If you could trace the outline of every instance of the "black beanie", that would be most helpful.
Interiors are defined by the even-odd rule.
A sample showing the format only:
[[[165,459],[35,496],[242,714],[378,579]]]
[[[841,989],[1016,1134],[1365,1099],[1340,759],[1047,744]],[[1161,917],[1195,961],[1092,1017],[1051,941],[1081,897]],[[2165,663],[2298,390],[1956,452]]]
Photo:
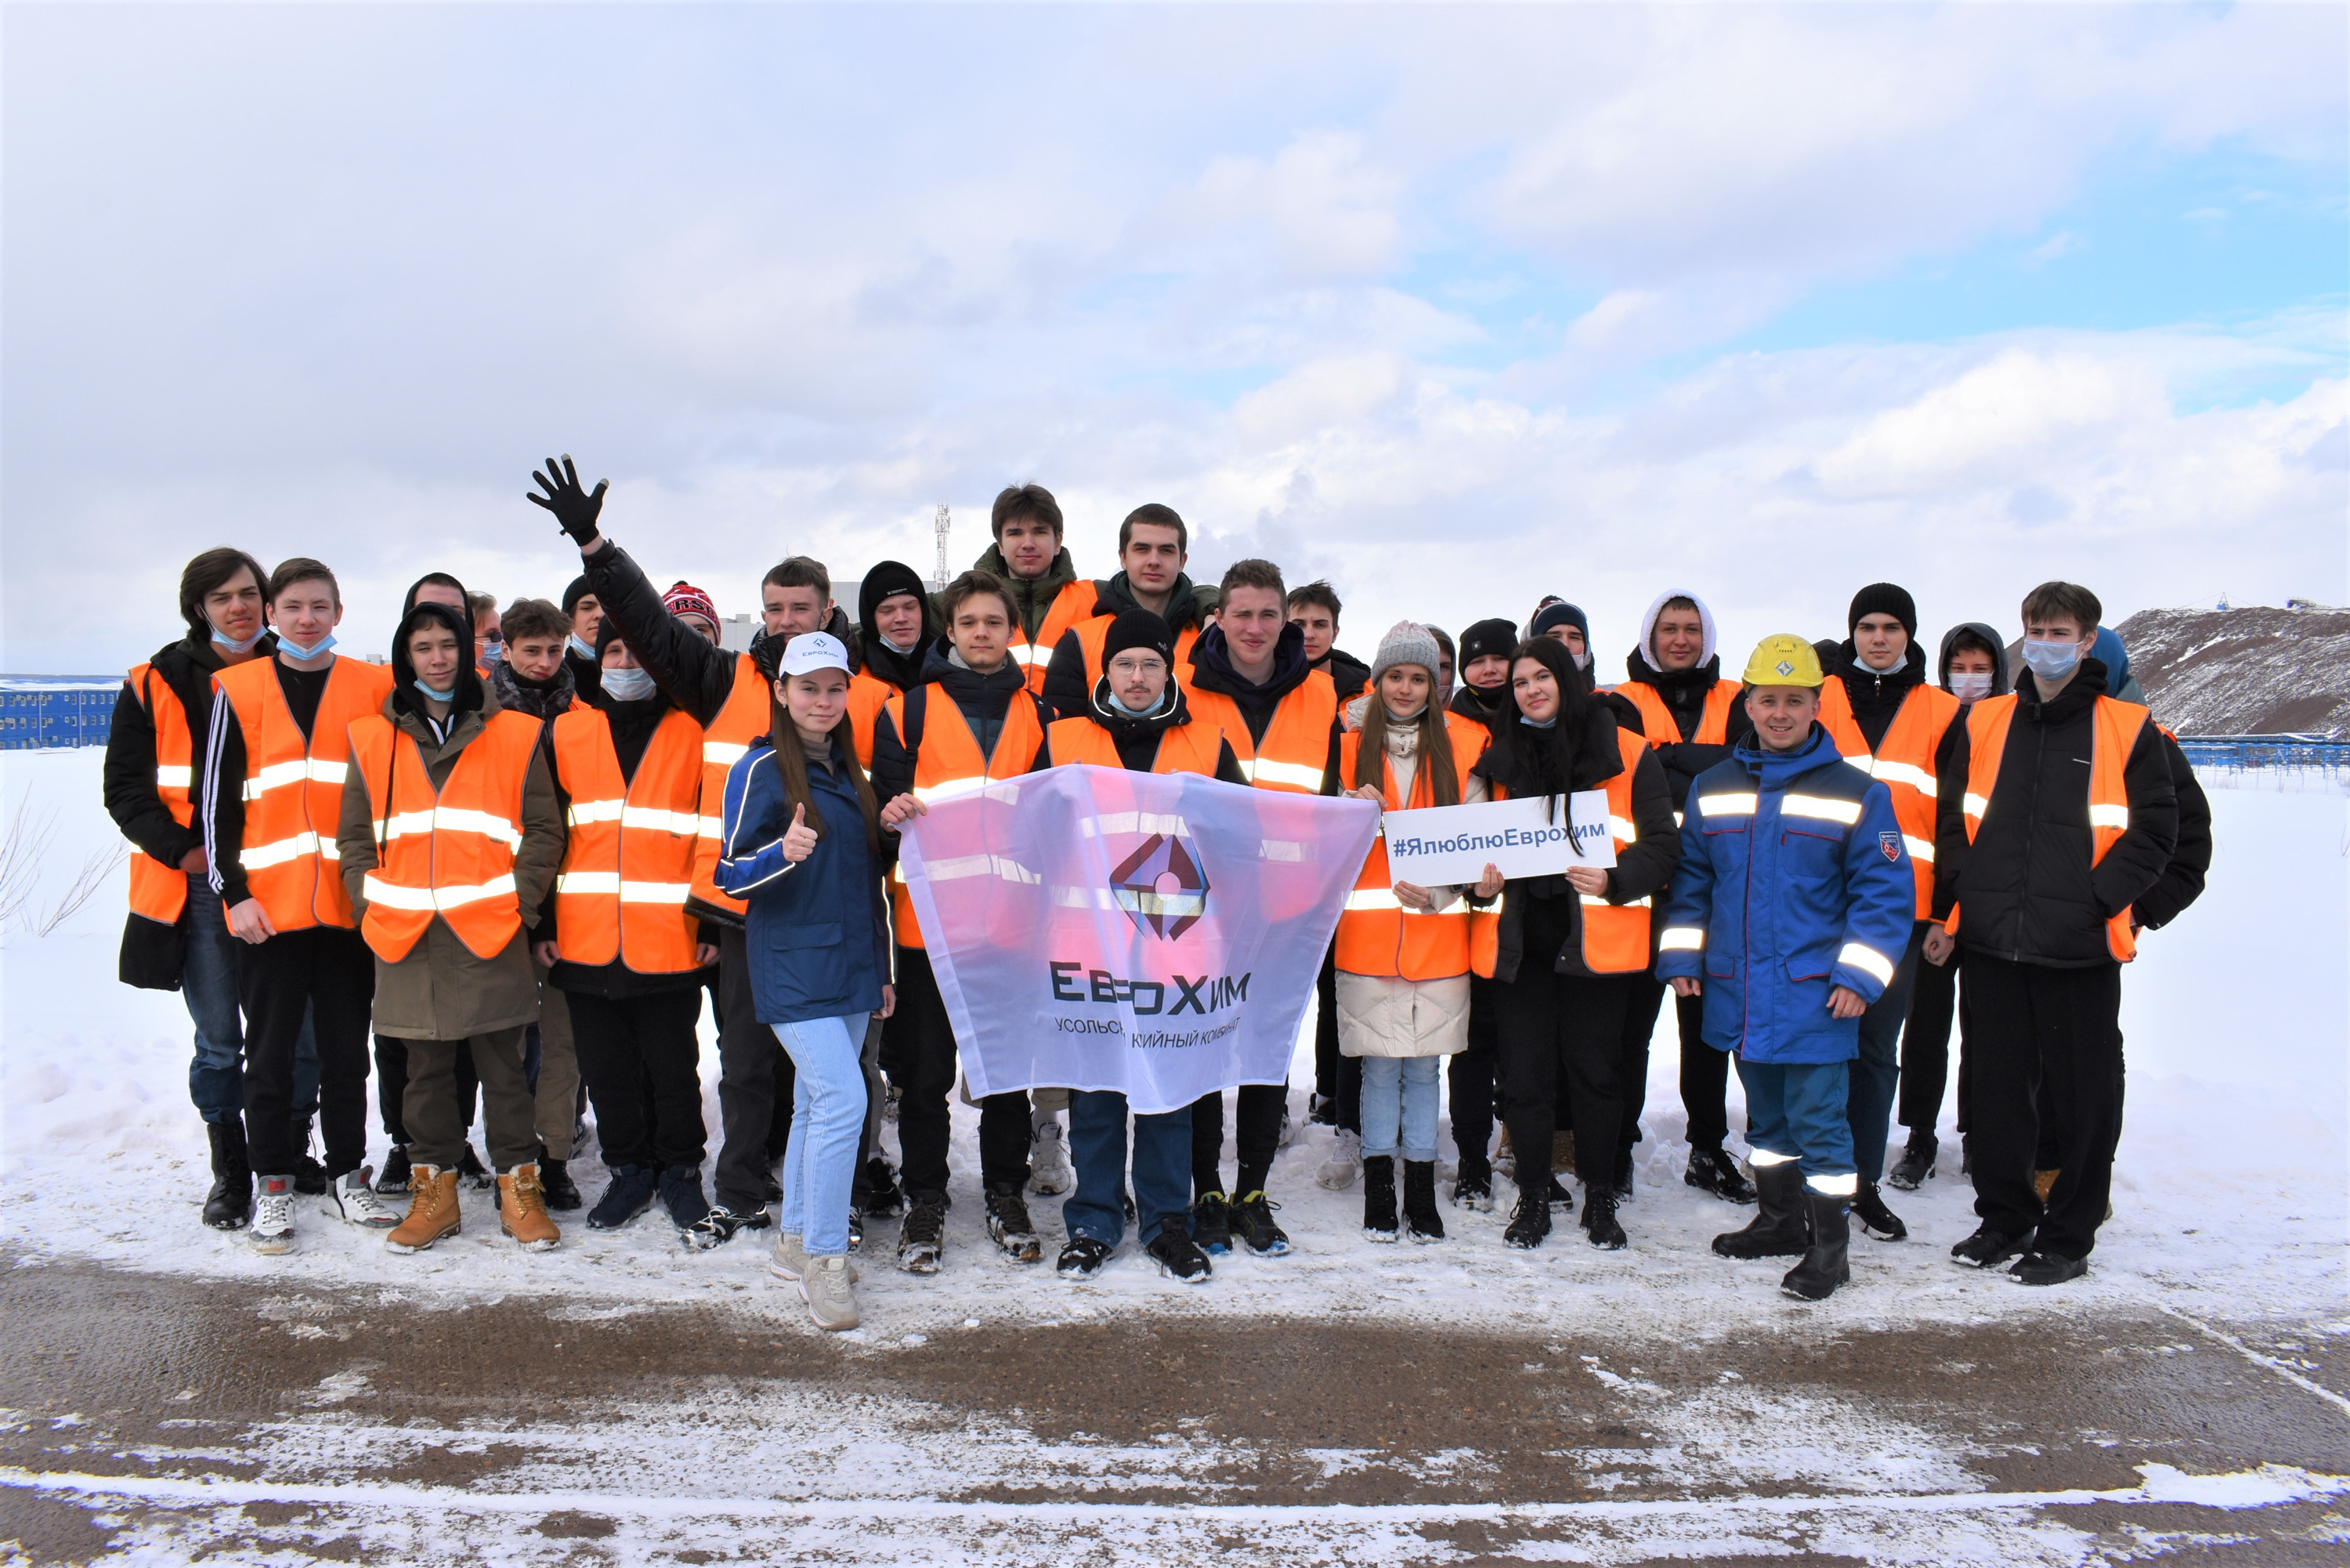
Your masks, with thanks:
[[[1913,598],[1908,590],[1889,583],[1877,583],[1866,587],[1857,592],[1851,602],[1847,620],[1847,635],[1856,631],[1859,621],[1865,617],[1875,614],[1890,614],[1898,620],[1910,639],[1914,640],[1917,635],[1917,613]]]
[[[1555,600],[1538,609],[1530,624],[1529,638],[1540,638],[1561,625],[1572,625],[1581,633],[1587,649],[1590,638],[1587,618],[1578,607],[1563,600]]]
[[[565,616],[569,617],[575,614],[579,600],[590,594],[590,586],[588,578],[584,574],[574,578],[563,592],[560,607]]]
[[[1459,641],[1459,660],[1462,669],[1478,658],[1489,656],[1511,657],[1519,639],[1515,627],[1507,620],[1496,618],[1477,621],[1464,630]]]
[[[1119,612],[1106,633],[1102,656],[1105,670],[1119,652],[1131,649],[1148,649],[1157,652],[1173,667],[1173,636],[1166,620],[1159,615],[1139,607],[1129,607]]]
[[[860,627],[870,628],[879,606],[886,598],[910,594],[923,601],[925,607],[925,629],[929,624],[927,611],[927,589],[919,574],[910,566],[892,560],[885,560],[873,566],[862,579],[858,594],[858,615]]]
[[[617,620],[609,615],[599,618],[595,643],[599,664],[606,649],[614,642],[626,642]]]

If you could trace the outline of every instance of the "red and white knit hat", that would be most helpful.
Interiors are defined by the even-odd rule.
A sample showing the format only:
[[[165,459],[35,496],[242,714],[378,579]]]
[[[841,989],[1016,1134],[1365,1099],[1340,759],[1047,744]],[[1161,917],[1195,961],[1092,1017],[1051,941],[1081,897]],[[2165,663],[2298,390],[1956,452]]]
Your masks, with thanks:
[[[681,580],[662,595],[662,603],[665,609],[673,616],[697,616],[707,621],[714,631],[721,623],[712,599],[704,591]]]

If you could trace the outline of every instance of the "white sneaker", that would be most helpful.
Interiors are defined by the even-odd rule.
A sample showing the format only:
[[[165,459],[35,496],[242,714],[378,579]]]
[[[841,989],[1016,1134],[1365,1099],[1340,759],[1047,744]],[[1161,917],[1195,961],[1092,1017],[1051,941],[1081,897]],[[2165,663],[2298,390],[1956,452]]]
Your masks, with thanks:
[[[1339,1129],[1335,1132],[1334,1148],[1330,1158],[1316,1170],[1316,1181],[1324,1188],[1335,1190],[1344,1189],[1352,1186],[1361,1167],[1360,1137],[1358,1133]]]
[[[268,1256],[289,1252],[293,1248],[292,1219],[295,1193],[291,1175],[257,1177],[253,1213],[247,1234],[255,1251]]]
[[[382,1203],[371,1188],[371,1169],[363,1168],[339,1177],[328,1191],[328,1199],[342,1220],[372,1230],[388,1231],[400,1223],[401,1215]]]
[[[1049,1197],[1069,1191],[1074,1185],[1074,1173],[1067,1157],[1065,1140],[1059,1121],[1056,1117],[1037,1122],[1035,1127],[1030,1158],[1032,1172],[1028,1185],[1030,1192]]]
[[[795,1282],[801,1280],[806,1267],[806,1259],[803,1247],[803,1237],[796,1233],[780,1231],[770,1254],[770,1271],[775,1277]],[[848,1277],[853,1283],[860,1278],[860,1272],[853,1262],[848,1264]]]
[[[809,1308],[811,1319],[818,1328],[827,1331],[839,1331],[856,1328],[860,1321],[849,1268],[846,1257],[834,1256],[807,1260],[798,1287]]]

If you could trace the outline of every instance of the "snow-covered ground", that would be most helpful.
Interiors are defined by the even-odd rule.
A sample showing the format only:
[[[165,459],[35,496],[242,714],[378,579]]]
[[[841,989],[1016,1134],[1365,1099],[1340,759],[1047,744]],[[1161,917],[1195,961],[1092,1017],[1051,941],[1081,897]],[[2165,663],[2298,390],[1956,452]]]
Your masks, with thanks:
[[[2239,777],[2213,791],[2218,846],[2209,893],[2172,929],[2150,935],[2125,985],[2130,1096],[2115,1203],[2090,1278],[2050,1311],[2163,1305],[2209,1319],[2338,1316],[2350,1220],[2350,806],[2339,788],[2274,790]],[[179,998],[116,983],[122,871],[79,913],[41,936],[31,928],[115,834],[99,802],[99,753],[7,753],[0,764],[0,820],[55,818],[36,885],[0,951],[0,1249],[192,1274],[393,1288],[427,1308],[524,1291],[567,1301],[569,1314],[626,1314],[635,1305],[689,1300],[780,1306],[758,1242],[690,1253],[656,1215],[614,1235],[591,1234],[572,1216],[560,1251],[525,1256],[500,1235],[487,1195],[465,1196],[474,1220],[459,1241],[408,1259],[304,1206],[294,1254],[268,1260],[195,1220],[206,1178],[203,1133],[185,1095],[190,1029]],[[1282,1156],[1272,1184],[1297,1251],[1284,1259],[1229,1258],[1206,1290],[1178,1289],[1128,1256],[1085,1287],[994,1257],[980,1229],[972,1127],[960,1107],[948,1268],[931,1281],[869,1267],[858,1341],[874,1350],[949,1326],[1233,1314],[1400,1322],[1446,1320],[1552,1333],[1625,1327],[1701,1338],[1729,1322],[1791,1309],[1771,1287],[1783,1265],[1732,1266],[1709,1254],[1706,1241],[1739,1216],[1681,1185],[1677,1053],[1668,1011],[1655,1044],[1638,1200],[1625,1214],[1630,1251],[1596,1255],[1569,1229],[1533,1255],[1503,1247],[1500,1215],[1446,1214],[1456,1238],[1446,1247],[1371,1246],[1359,1236],[1359,1190],[1325,1192],[1312,1181],[1329,1134],[1313,1128]],[[1946,1248],[1971,1229],[1970,1193],[1950,1161],[1923,1192],[1892,1195],[1914,1238],[1898,1245],[1856,1239],[1854,1285],[1818,1311],[1856,1324],[1981,1321],[1985,1314],[2042,1309],[2048,1298],[1951,1268]],[[604,1179],[591,1147],[573,1168],[592,1199]],[[1056,1200],[1036,1203],[1050,1256],[1059,1235]],[[703,1054],[708,1120],[716,1128],[714,1049]],[[1310,1082],[1310,1033],[1293,1082]]]

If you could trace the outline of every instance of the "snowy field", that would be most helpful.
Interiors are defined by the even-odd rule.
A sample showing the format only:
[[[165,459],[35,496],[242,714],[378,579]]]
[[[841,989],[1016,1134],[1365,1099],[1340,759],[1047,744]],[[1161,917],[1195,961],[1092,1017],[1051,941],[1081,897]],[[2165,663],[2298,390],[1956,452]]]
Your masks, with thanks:
[[[1985,1314],[2167,1306],[2204,1319],[2338,1317],[2345,1299],[2345,1234],[2350,1234],[2350,804],[2338,788],[2258,788],[2257,778],[2213,791],[2218,845],[2210,887],[2171,930],[2151,934],[2126,977],[2127,1123],[2117,1167],[2115,1218],[2082,1284],[2030,1300],[2002,1279],[1953,1269],[1946,1249],[1971,1229],[1970,1194],[1950,1158],[1924,1191],[1889,1195],[1913,1237],[1889,1245],[1855,1236],[1853,1284],[1820,1309],[1792,1309],[1771,1287],[1783,1265],[1735,1266],[1711,1256],[1707,1239],[1739,1217],[1684,1188],[1676,1045],[1667,1009],[1653,1052],[1638,1197],[1625,1212],[1628,1251],[1593,1253],[1571,1227],[1535,1254],[1512,1252],[1501,1241],[1503,1216],[1446,1212],[1451,1243],[1441,1247],[1371,1246],[1359,1234],[1359,1192],[1317,1189],[1310,1173],[1327,1152],[1329,1133],[1307,1129],[1276,1165],[1272,1187],[1296,1251],[1285,1258],[1221,1260],[1212,1283],[1188,1291],[1162,1280],[1128,1250],[1097,1282],[1072,1286],[1052,1276],[1057,1200],[1036,1200],[1045,1267],[1018,1268],[984,1243],[975,1179],[973,1114],[960,1106],[947,1268],[916,1281],[875,1260],[862,1292],[866,1325],[854,1337],[875,1350],[948,1327],[1132,1319],[1137,1314],[1470,1322],[1533,1333],[1631,1328],[1700,1339],[1757,1315],[1803,1310],[1856,1325],[1981,1322]],[[616,1235],[589,1233],[572,1214],[562,1249],[523,1255],[499,1234],[492,1194],[464,1196],[471,1220],[462,1239],[404,1259],[378,1239],[329,1221],[313,1203],[297,1211],[297,1251],[285,1258],[254,1256],[241,1239],[196,1222],[207,1177],[202,1130],[185,1096],[188,1020],[177,996],[121,987],[114,978],[124,873],[45,936],[34,930],[90,860],[120,842],[99,802],[100,753],[7,753],[5,819],[55,821],[36,881],[0,950],[0,1249],[182,1274],[395,1289],[417,1307],[452,1306],[520,1291],[562,1298],[566,1312],[626,1314],[633,1304],[734,1302],[763,1311],[785,1304],[764,1269],[764,1241],[690,1252],[656,1211]],[[604,1182],[592,1141],[573,1169],[591,1201]],[[715,1047],[704,1049],[708,1124],[715,1130]],[[1310,1033],[1293,1082],[1310,1083]]]

